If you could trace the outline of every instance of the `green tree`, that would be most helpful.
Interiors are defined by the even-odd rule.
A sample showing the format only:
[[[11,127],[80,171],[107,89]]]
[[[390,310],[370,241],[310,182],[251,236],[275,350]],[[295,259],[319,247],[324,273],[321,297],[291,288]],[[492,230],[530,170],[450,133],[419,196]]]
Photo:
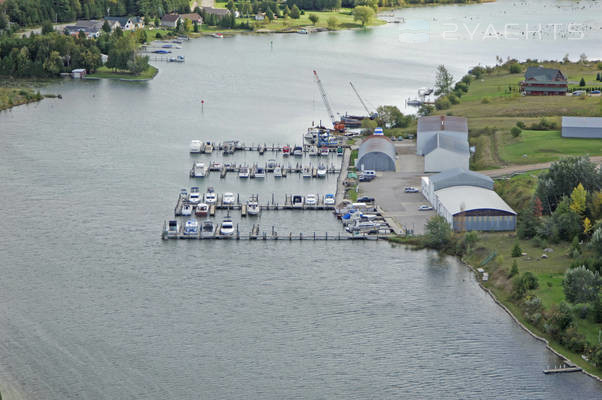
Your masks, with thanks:
[[[602,256],[602,226],[595,230],[590,241],[590,245],[599,256]]]
[[[511,128],[511,135],[515,138],[519,137],[521,135],[522,131],[519,127],[515,126]]]
[[[291,12],[291,9],[287,6],[289,5],[286,5],[283,11],[283,15],[285,16],[289,16]]]
[[[271,9],[268,8],[266,12],[266,17],[267,17],[269,21],[273,21],[274,19],[274,15]]]
[[[43,66],[44,70],[48,72],[49,74],[54,75],[58,75],[61,71],[63,67],[63,60],[58,51],[52,50],[48,58],[44,61]]]
[[[597,272],[595,273],[589,270],[584,266],[581,267],[570,269],[566,272],[563,282],[563,288],[566,300],[572,303],[589,303],[597,300],[600,288],[600,278]]]
[[[290,13],[290,17],[293,19],[299,19],[300,17],[300,11],[297,5],[295,3],[291,9]]]
[[[522,254],[522,250],[518,242],[516,242],[512,250],[511,256],[515,258],[518,257],[520,257]]]
[[[107,32],[105,33],[109,33],[111,32],[111,28],[110,25],[107,20],[105,20],[102,26],[102,31]]]
[[[338,25],[338,21],[336,17],[334,16],[330,16],[327,21],[327,25],[330,30],[336,30]]]
[[[109,52],[108,57],[107,66],[111,68],[118,69],[128,69],[128,62],[134,60],[135,48],[135,44],[132,36],[128,35],[117,38]]]
[[[587,196],[587,192],[580,182],[573,190],[571,194],[571,199],[570,208],[577,214],[581,215],[585,212],[586,206]]]
[[[226,7],[229,11],[233,13],[234,11],[234,2],[231,0],[229,0],[226,5]]]
[[[376,111],[379,126],[390,128],[406,128],[412,123],[414,119],[414,115],[405,115],[401,112],[397,106],[387,105],[379,106]]]
[[[360,21],[363,27],[367,26],[371,22],[375,15],[374,9],[368,6],[356,6],[353,10],[354,21]]]
[[[435,104],[436,109],[439,110],[443,110],[448,109],[451,107],[451,103],[448,97],[446,96],[440,96],[440,97],[436,99]]]
[[[135,56],[133,60],[128,61],[127,66],[128,70],[133,73],[133,74],[138,75],[143,72],[147,69],[149,65],[148,66],[149,57],[147,56]]]
[[[584,78],[582,76],[579,83],[580,88],[581,87],[582,87],[586,86],[586,82]]]
[[[54,28],[51,22],[52,21],[47,20],[45,21],[44,21],[42,25],[41,30],[42,35],[45,35],[54,32]]]
[[[451,241],[452,235],[452,231],[450,225],[444,217],[436,215],[430,218],[426,225],[425,244],[430,248],[441,249],[447,246]]]
[[[520,64],[516,63],[512,63],[514,64],[511,64],[509,70],[511,74],[515,74],[520,73],[522,72],[522,68],[521,68]]]
[[[519,275],[518,265],[516,260],[514,260],[512,264],[512,266],[508,276],[508,278],[511,278],[517,275]]]
[[[437,68],[435,83],[436,93],[445,95],[450,93],[454,80],[453,76],[447,69],[444,65],[439,65]]]
[[[319,20],[319,16],[316,14],[310,14],[308,18],[312,23],[314,26]]]

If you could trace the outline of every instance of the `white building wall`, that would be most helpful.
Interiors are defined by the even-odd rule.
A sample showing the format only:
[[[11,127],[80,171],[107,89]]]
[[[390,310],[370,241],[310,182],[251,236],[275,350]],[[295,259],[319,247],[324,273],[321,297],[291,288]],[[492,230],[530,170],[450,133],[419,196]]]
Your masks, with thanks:
[[[417,155],[424,155],[425,150],[424,148],[430,139],[437,134],[447,135],[461,138],[468,142],[468,132],[462,132],[442,130],[437,130],[435,131],[426,131],[417,133]]]
[[[439,172],[454,168],[462,168],[468,170],[469,168],[469,161],[470,153],[458,153],[441,148],[437,148],[425,156],[424,161],[425,161],[424,170],[426,172]]]

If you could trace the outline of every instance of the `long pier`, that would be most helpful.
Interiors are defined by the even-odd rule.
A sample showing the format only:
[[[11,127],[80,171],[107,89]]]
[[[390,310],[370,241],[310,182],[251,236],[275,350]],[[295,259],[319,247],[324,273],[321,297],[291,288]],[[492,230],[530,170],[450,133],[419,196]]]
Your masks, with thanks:
[[[288,147],[292,150],[295,146],[294,145],[280,144],[254,144],[248,145],[234,141],[230,142],[210,142],[211,151],[206,151],[207,146],[207,142],[203,142],[199,151],[191,151],[191,154],[210,154],[214,151],[226,152],[223,154],[232,154],[237,151],[250,151],[257,152],[261,155],[266,153],[281,152],[284,147]],[[349,148],[349,145],[341,143],[338,143],[320,147],[322,149],[327,148],[329,153],[337,153],[337,148]],[[318,147],[315,145],[303,144],[302,147],[304,153],[309,153],[312,147]],[[292,153],[289,157],[294,157]]]
[[[300,163],[293,165],[290,164],[286,165],[277,164],[273,167],[263,166],[255,164],[249,167],[249,179],[256,179],[255,173],[258,167],[263,167],[266,174],[273,174],[277,167],[281,168],[281,176],[279,177],[285,178],[290,174],[294,174],[294,173],[302,175],[306,178],[321,178],[317,173],[317,168],[312,164],[308,165],[304,165]],[[228,173],[239,173],[243,167],[247,166],[243,164],[232,164],[224,165],[211,162],[209,165],[205,165],[200,177],[196,175],[195,163],[194,162],[191,168],[189,174],[191,178],[199,178],[201,179],[209,176],[211,172],[219,172],[221,179],[226,178]],[[326,174],[338,174],[341,172],[341,168],[334,165],[334,163],[330,163],[330,165],[326,166]],[[240,178],[244,180],[248,178]]]

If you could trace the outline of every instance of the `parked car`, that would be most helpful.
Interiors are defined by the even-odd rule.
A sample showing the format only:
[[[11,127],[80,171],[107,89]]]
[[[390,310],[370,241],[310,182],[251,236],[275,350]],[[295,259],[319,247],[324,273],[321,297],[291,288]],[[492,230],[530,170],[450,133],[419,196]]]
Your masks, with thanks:
[[[589,93],[592,94],[601,94],[601,91],[599,90],[593,90]]]
[[[373,197],[363,196],[359,198],[358,197],[357,202],[366,203],[372,203],[376,200]]]
[[[366,170],[359,175],[359,181],[362,182],[368,182],[373,180],[377,176],[374,174],[369,174],[371,173],[365,174]]]
[[[582,90],[577,90],[572,92],[572,96],[578,96],[585,95],[586,93],[586,91]]]
[[[420,191],[417,188],[413,187],[405,187],[404,190],[405,193],[417,193]]]
[[[433,210],[433,207],[428,205],[420,205],[418,208],[419,211],[426,211]]]

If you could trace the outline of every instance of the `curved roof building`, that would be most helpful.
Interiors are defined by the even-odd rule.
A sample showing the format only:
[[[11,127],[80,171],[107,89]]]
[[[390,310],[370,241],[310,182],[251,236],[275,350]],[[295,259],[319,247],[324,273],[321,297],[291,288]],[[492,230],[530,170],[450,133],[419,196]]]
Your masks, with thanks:
[[[375,136],[374,135],[366,138],[359,147],[358,153],[358,157],[356,161],[356,169],[361,170],[390,171],[395,171],[395,155],[396,153],[394,144],[385,136]]]

